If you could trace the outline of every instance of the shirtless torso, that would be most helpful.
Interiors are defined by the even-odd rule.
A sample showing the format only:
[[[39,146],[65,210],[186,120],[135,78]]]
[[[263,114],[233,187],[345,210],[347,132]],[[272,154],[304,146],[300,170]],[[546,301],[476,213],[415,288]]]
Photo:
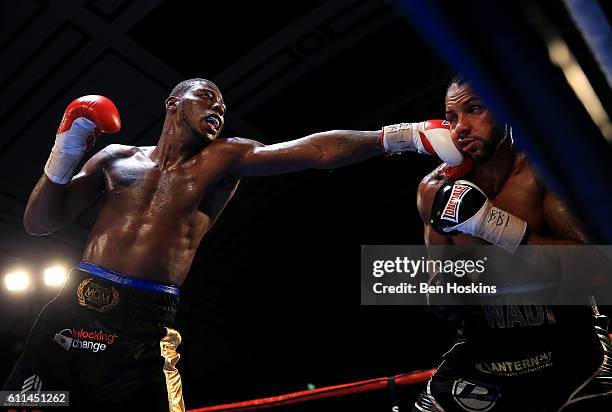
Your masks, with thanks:
[[[155,147],[132,147],[117,145],[108,146],[100,157],[100,189],[103,194],[103,203],[98,217],[90,233],[85,249],[83,259],[133,276],[180,285],[186,276],[198,245],[223,210],[238,186],[239,179],[226,176],[228,159],[216,148],[224,143],[219,141],[205,149],[192,160],[170,170],[162,170],[151,157]]]
[[[572,307],[522,304],[516,305],[511,297],[497,300],[482,300],[479,306],[445,307],[440,314],[458,322],[458,339],[443,357],[434,376],[415,404],[415,411],[450,411],[473,410],[508,411],[520,410],[555,411],[565,404],[576,403],[589,399],[601,399],[612,390],[606,383],[609,379],[609,339],[605,331],[606,318],[597,316],[596,306],[589,305],[585,295],[585,305]],[[473,172],[462,178],[478,186],[495,206],[525,221],[529,229],[528,245],[578,245],[587,243],[587,238],[563,202],[543,184],[524,156],[513,148],[510,135],[499,131],[491,115],[466,83],[458,82],[448,88],[446,103],[447,119],[451,125],[451,136],[458,147],[476,160]],[[425,243],[429,247],[437,245],[475,245],[488,243],[479,238],[464,233],[446,237],[435,231],[431,224],[431,212],[437,190],[447,181],[444,172],[446,166],[442,165],[424,178],[418,188],[417,205],[424,224]],[[574,274],[578,282],[587,283],[589,270]]]

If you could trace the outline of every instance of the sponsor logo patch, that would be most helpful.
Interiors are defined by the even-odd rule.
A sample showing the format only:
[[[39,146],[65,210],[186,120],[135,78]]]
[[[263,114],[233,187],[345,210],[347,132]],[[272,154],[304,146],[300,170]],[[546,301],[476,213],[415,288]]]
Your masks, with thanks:
[[[41,391],[42,387],[42,381],[38,375],[32,375],[24,380],[24,382],[22,386],[21,393],[30,392],[35,392],[37,393]]]
[[[82,281],[79,285],[76,292],[79,304],[82,306],[93,309],[101,313],[107,313],[119,303],[119,291],[113,287],[106,286],[95,282],[93,278],[89,278]]]
[[[69,329],[67,328],[55,334],[54,341],[65,350],[67,351],[71,349],[80,350],[88,350],[95,353],[105,350],[116,342],[118,335],[94,330],[93,331],[82,329]]]
[[[494,385],[488,385],[481,383],[475,383],[462,379],[458,379],[453,383],[452,392],[452,396],[462,409],[471,412],[484,412],[488,411],[494,407],[500,397],[499,388]]]
[[[545,352],[524,359],[503,361],[497,361],[477,363],[474,368],[483,373],[492,374],[503,376],[515,376],[532,373],[552,366],[552,352]]]
[[[458,224],[458,219],[459,205],[463,197],[472,189],[470,186],[459,184],[454,184],[450,197],[442,212],[441,219],[448,220]]]

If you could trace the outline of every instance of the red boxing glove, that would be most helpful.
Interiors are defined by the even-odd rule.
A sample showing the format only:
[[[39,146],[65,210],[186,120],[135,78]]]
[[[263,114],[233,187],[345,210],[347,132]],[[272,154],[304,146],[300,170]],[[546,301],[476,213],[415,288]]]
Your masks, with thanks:
[[[57,131],[57,135],[70,129],[74,120],[81,117],[87,118],[95,123],[97,133],[113,134],[118,132],[121,127],[121,123],[119,113],[116,107],[112,101],[104,96],[96,95],[87,95],[76,99],[68,105]]]
[[[454,166],[450,166],[446,167],[444,171],[444,175],[449,179],[453,180],[457,180],[462,178],[471,172],[473,168],[474,164],[473,160],[469,155],[465,155],[462,163],[458,165]]]
[[[473,163],[470,158],[466,156],[453,144],[450,133],[450,126],[447,120],[429,120],[418,123],[402,123],[383,127],[381,142],[386,153],[394,153],[408,151],[414,151],[424,154],[436,155],[449,166],[445,172],[446,176],[452,179],[457,179],[467,174],[472,169]]]
[[[117,109],[111,100],[103,96],[95,95],[87,95],[74,100],[67,108],[57,131],[55,143],[44,169],[45,173],[50,180],[59,184],[65,184],[70,181],[74,172],[84,153],[92,147],[98,134],[103,133],[111,134],[119,131],[121,127],[120,117]]]

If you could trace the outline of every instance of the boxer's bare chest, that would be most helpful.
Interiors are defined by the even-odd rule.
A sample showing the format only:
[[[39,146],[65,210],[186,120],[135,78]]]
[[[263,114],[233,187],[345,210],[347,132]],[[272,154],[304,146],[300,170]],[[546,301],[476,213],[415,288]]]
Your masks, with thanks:
[[[526,221],[533,232],[538,232],[542,228],[543,220],[543,194],[534,174],[529,166],[525,166],[517,173],[511,174],[507,179],[497,194],[490,198],[496,206]]]
[[[117,158],[110,163],[105,169],[107,200],[117,205],[122,209],[145,213],[150,212],[169,212],[183,214],[192,212],[200,206],[205,197],[213,195],[222,173],[218,164],[213,162],[207,164],[199,158],[174,167],[163,169],[149,158],[154,147],[134,150],[129,156]]]

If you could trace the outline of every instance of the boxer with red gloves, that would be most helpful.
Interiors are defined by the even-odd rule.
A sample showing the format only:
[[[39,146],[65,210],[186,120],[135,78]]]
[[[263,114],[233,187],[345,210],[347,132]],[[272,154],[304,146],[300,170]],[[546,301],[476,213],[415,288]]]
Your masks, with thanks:
[[[470,156],[464,156],[462,152],[455,147],[450,136],[450,125],[448,121],[444,120],[430,120],[418,123],[402,123],[383,127],[381,142],[385,152],[390,154],[408,151],[413,151],[424,154],[437,155],[445,164],[444,174],[448,177],[454,179],[459,178],[467,174],[473,166],[473,163]]]
[[[121,127],[119,114],[113,102],[106,97],[94,95],[89,95],[74,100],[67,108],[57,131],[55,143],[44,169],[46,175],[52,182],[60,184],[67,184],[73,176],[74,172],[85,152],[93,146],[95,139],[99,133],[113,134],[118,132]]]
[[[607,319],[599,314],[595,301],[584,294],[584,306],[568,307],[524,304],[510,293],[493,299],[482,295],[479,306],[459,306],[433,307],[442,317],[459,322],[459,339],[447,353],[414,406],[414,411],[533,411],[581,410],[597,411],[612,410],[612,350],[607,331]],[[461,152],[472,160],[473,168],[459,180],[445,172],[448,166],[443,164],[421,180],[417,195],[417,205],[424,224],[425,243],[433,254],[440,249],[431,246],[472,245],[491,244],[513,254],[520,244],[539,245],[579,245],[587,242],[587,238],[565,204],[546,187],[536,174],[523,154],[517,151],[513,143],[510,128],[499,128],[491,113],[466,81],[460,77],[452,80],[447,90],[445,105],[452,141]],[[446,281],[443,273],[432,275],[433,282]],[[589,275],[587,270],[573,275],[583,277]]]
[[[41,313],[29,337],[23,354],[5,386],[6,390],[22,390],[34,382],[41,390],[70,390],[70,402],[78,410],[115,410],[135,403],[134,410],[184,410],[181,381],[176,366],[180,336],[172,327],[180,286],[187,275],[197,247],[232,197],[242,177],[280,174],[312,168],[334,168],[364,160],[387,152],[414,151],[438,155],[452,167],[461,166],[464,157],[450,142],[449,126],[440,121],[386,127],[381,131],[355,131],[339,130],[313,134],[299,139],[267,146],[253,140],[241,138],[218,138],[224,124],[225,104],[217,86],[205,79],[191,79],[177,84],[165,102],[166,116],[157,146],[141,147],[112,144],[92,156],[73,177],[77,165],[98,132],[115,133],[120,127],[118,111],[108,99],[90,96],[78,99],[69,106],[56,136],[56,141],[41,178],[31,194],[24,218],[24,225],[30,234],[43,235],[56,231],[104,194],[104,200],[86,244],[82,261],[71,273],[60,293]]]

